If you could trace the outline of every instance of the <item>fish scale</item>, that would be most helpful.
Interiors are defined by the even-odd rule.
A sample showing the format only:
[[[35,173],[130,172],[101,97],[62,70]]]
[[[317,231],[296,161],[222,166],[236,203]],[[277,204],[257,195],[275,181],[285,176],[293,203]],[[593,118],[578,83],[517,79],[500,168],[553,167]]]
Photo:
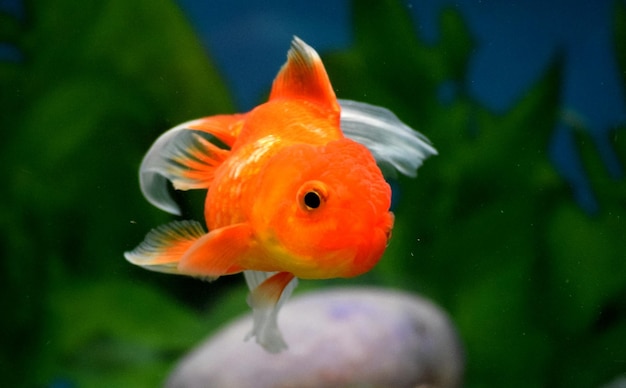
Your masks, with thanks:
[[[252,183],[250,177],[255,176],[264,164],[266,159],[275,154],[281,147],[278,136],[269,135],[251,144],[244,145],[235,149],[224,163],[216,170],[215,179],[208,192],[205,207],[205,217],[208,229],[212,230],[224,226],[242,222],[249,216],[248,205],[250,199],[244,197],[245,193],[250,192],[248,188]]]

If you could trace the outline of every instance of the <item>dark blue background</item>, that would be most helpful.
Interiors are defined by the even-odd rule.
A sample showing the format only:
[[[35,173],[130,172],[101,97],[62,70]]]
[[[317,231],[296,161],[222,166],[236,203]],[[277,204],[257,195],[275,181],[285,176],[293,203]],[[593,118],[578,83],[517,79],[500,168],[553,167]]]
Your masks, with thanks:
[[[437,17],[443,6],[456,7],[464,15],[477,42],[477,46],[468,77],[473,95],[495,110],[504,111],[537,79],[557,50],[561,50],[566,56],[564,95],[565,108],[573,110],[583,117],[591,128],[598,129],[624,122],[626,117],[624,97],[618,83],[618,73],[613,54],[611,29],[613,1],[488,1],[472,0],[454,1],[437,0],[424,2],[406,2],[414,17],[416,32],[427,41],[436,41],[438,33]],[[302,0],[290,1],[288,7],[281,1],[220,0],[216,1],[178,0],[231,85],[241,109],[249,109],[257,103],[262,92],[266,90],[284,59],[292,35],[298,35],[319,51],[347,48],[352,44],[349,1],[323,0],[313,2]]]

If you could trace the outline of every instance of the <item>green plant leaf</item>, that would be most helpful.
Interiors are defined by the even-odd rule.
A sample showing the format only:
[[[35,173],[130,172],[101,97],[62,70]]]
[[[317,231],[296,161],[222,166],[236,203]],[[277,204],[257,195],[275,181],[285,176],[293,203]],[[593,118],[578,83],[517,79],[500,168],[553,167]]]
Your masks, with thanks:
[[[21,30],[18,20],[12,15],[4,11],[0,11],[0,43],[6,44],[11,43],[15,44],[17,42],[20,30]]]
[[[386,106],[433,141],[440,154],[425,163],[416,180],[400,178],[397,183],[396,223],[390,247],[370,278],[387,285],[420,291],[445,306],[459,327],[468,350],[468,386],[496,386],[524,380],[524,385],[545,385],[570,367],[559,363],[569,353],[578,354],[567,338],[584,338],[592,346],[602,340],[593,330],[602,312],[623,292],[626,281],[621,263],[616,263],[625,226],[622,183],[609,180],[592,141],[583,147],[583,160],[607,212],[598,220],[591,219],[576,206],[566,182],[557,173],[547,154],[554,130],[561,120],[561,77],[566,58],[557,52],[545,71],[509,110],[496,114],[465,94],[463,84],[474,39],[453,9],[442,12],[439,40],[427,46],[416,34],[400,1],[379,2],[355,1],[355,46],[347,52],[323,56],[339,97],[358,99]],[[438,93],[444,82],[453,82],[452,97],[443,101]],[[618,131],[612,139],[620,159],[625,155]],[[576,291],[568,288],[563,279],[576,279]]]
[[[170,364],[207,334],[207,330],[200,317],[167,296],[149,287],[124,281],[96,281],[85,284],[74,284],[64,289],[59,289],[51,296],[50,305],[52,329],[50,334],[56,348],[54,375],[42,381],[50,381],[60,377],[66,378],[80,386],[105,386],[123,381],[134,386],[148,386],[148,383],[157,384],[164,379]]]
[[[18,26],[2,14],[2,39],[10,41],[21,56],[20,61],[0,63],[0,128],[0,163],[3,175],[0,233],[4,256],[12,259],[1,261],[0,279],[9,298],[3,298],[0,307],[11,312],[12,319],[1,322],[2,340],[13,353],[1,356],[0,365],[14,365],[11,371],[0,370],[5,385],[46,383],[39,376],[51,376],[50,361],[60,359],[57,332],[50,332],[47,312],[58,285],[113,279],[152,279],[147,275],[136,272],[123,258],[123,252],[133,248],[151,228],[165,222],[166,215],[153,208],[142,198],[137,181],[137,168],[144,153],[157,136],[174,124],[200,116],[232,111],[233,105],[228,91],[182,12],[173,2],[121,1],[75,3],[71,1],[30,0],[24,2],[24,21],[19,26],[19,39],[13,37]],[[173,280],[160,286],[169,290],[184,283]],[[122,346],[116,342],[111,348]]]

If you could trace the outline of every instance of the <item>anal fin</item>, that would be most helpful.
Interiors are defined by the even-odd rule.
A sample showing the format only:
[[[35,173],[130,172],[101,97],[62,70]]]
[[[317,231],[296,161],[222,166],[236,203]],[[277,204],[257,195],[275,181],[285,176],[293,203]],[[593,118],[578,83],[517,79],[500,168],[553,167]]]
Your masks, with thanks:
[[[247,301],[249,305],[253,310],[253,327],[250,333],[246,336],[246,340],[255,337],[258,344],[271,353],[277,353],[287,348],[287,345],[283,338],[277,323],[277,316],[280,309],[297,284],[297,280],[292,273],[284,272],[279,272],[273,274],[263,281],[257,286],[252,289]],[[246,271],[245,273],[249,286],[254,286],[256,282],[269,274],[256,271]]]

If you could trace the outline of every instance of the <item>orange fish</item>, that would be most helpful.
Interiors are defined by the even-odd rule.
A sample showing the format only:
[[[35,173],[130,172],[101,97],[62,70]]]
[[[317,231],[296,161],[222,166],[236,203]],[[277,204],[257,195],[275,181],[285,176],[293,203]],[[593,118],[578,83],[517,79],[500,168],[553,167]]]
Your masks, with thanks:
[[[413,176],[424,158],[437,153],[424,137],[403,124],[394,114],[383,108],[347,100],[337,100],[324,67],[317,52],[295,36],[286,62],[273,83],[269,101],[244,114],[212,116],[184,123],[170,130],[157,139],[145,157],[140,168],[140,182],[143,193],[151,203],[166,211],[179,215],[179,210],[167,192],[167,179],[179,190],[208,189],[205,205],[205,222],[209,232],[198,221],[176,221],[152,230],[137,248],[124,254],[127,260],[146,269],[167,273],[188,275],[212,280],[222,276],[243,272],[251,290],[248,301],[253,310],[253,329],[249,335],[270,352],[278,352],[287,347],[277,326],[277,313],[296,285],[296,278],[317,279],[357,276],[370,270],[382,256],[390,236],[394,218],[390,211],[391,191],[377,163],[383,168]]]

